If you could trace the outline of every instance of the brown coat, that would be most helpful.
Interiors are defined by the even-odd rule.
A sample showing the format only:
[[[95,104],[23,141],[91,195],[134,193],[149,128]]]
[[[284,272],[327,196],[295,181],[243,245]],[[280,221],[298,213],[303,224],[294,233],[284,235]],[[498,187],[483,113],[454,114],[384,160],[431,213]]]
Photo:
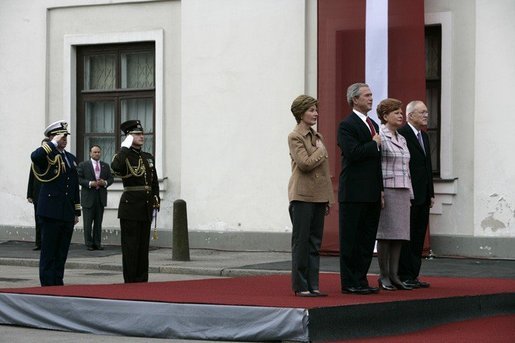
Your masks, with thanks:
[[[312,129],[307,129],[298,124],[288,136],[289,149],[291,158],[292,174],[289,181],[288,190],[289,201],[297,201],[325,203],[326,202],[333,203],[333,192],[331,179],[329,171],[328,153],[325,147],[317,148],[316,143],[317,138],[323,141],[322,135]]]

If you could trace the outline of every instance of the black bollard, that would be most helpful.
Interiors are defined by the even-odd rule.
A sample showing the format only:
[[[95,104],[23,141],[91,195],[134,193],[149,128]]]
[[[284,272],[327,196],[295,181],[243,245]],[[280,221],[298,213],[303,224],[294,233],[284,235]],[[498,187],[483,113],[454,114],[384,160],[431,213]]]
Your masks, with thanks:
[[[173,229],[172,260],[179,261],[190,261],[188,231],[187,216],[186,203],[183,199],[179,199],[174,201],[173,210]]]

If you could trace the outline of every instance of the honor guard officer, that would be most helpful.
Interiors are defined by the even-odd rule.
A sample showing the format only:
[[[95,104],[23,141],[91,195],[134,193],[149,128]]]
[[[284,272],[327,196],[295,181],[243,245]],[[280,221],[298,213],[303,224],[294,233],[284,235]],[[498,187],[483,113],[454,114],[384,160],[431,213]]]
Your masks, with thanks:
[[[73,232],[74,226],[77,222],[81,213],[78,178],[76,167],[77,163],[75,156],[64,150],[67,144],[68,124],[61,120],[48,125],[44,133],[51,141],[45,142],[31,154],[33,174],[41,184],[37,209],[37,214],[41,221],[41,250],[39,268],[41,286],[63,285],[64,269]]]
[[[160,202],[158,178],[155,167],[154,158],[151,154],[141,150],[144,143],[144,132],[139,120],[129,120],[121,124],[121,131],[127,136],[122,143],[120,151],[114,156],[111,165],[114,175],[122,179],[124,190],[121,196],[118,212],[121,229],[122,258],[124,281],[127,283],[148,281],[148,269],[149,263],[148,256],[151,225],[154,209],[159,209]]]

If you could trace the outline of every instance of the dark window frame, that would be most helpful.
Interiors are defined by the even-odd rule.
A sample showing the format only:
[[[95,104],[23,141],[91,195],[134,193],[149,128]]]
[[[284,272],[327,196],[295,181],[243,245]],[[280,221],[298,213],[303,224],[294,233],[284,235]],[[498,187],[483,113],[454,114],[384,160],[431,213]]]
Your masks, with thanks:
[[[135,42],[137,43],[105,44],[82,46],[77,46],[77,76],[76,80],[77,98],[77,138],[76,136],[77,147],[76,151],[79,161],[89,159],[89,151],[85,151],[84,143],[89,135],[85,131],[85,105],[87,102],[107,100],[114,101],[114,124],[115,132],[111,133],[93,133],[98,137],[114,137],[115,141],[115,147],[121,146],[121,131],[115,129],[120,127],[121,121],[121,100],[139,98],[152,98],[153,122],[153,126],[150,131],[148,127],[144,129],[152,133],[152,145],[153,149],[152,154],[155,154],[156,113],[155,62],[155,42]],[[123,53],[137,53],[140,52],[152,52],[154,55],[154,87],[137,89],[121,88],[121,57]],[[115,81],[115,89],[111,90],[84,90],[85,74],[85,65],[84,61],[86,56],[95,55],[101,54],[116,54]]]
[[[427,131],[429,135],[436,136],[436,147],[432,141],[433,146],[431,147],[432,153],[432,160],[433,174],[436,178],[440,176],[441,166],[440,156],[441,140],[441,108],[442,86],[442,78],[441,74],[442,66],[442,28],[441,24],[437,24],[433,25],[425,25],[425,35],[426,45],[429,39],[436,44],[438,49],[437,54],[430,54],[426,50],[426,64],[431,64],[432,63],[437,65],[437,71],[436,75],[429,75],[430,66],[426,65],[426,97],[430,94],[434,94],[435,101],[431,101],[427,97],[426,101],[430,117],[429,121],[437,124],[433,127],[428,127]],[[437,60],[430,61],[431,56]]]

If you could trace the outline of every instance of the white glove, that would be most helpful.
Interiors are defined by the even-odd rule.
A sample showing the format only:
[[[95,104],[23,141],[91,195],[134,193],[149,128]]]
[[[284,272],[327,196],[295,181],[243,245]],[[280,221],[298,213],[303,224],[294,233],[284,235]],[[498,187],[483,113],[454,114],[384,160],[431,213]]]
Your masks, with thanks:
[[[134,139],[132,135],[130,134],[129,134],[122,143],[121,146],[122,147],[130,148],[132,146],[133,140]]]
[[[55,135],[52,139],[52,144],[53,142],[55,146],[57,146],[59,141],[64,137],[64,134],[57,134],[59,135]]]

